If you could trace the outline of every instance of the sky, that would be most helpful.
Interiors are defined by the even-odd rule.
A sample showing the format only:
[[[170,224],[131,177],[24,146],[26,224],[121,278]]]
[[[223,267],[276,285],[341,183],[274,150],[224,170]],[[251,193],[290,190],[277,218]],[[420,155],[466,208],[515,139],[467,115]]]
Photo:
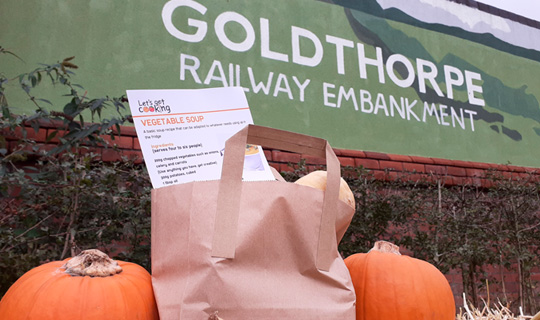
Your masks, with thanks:
[[[522,16],[530,18],[534,20],[540,21],[540,1],[536,0],[476,0],[479,2],[486,4],[511,12],[515,13]]]

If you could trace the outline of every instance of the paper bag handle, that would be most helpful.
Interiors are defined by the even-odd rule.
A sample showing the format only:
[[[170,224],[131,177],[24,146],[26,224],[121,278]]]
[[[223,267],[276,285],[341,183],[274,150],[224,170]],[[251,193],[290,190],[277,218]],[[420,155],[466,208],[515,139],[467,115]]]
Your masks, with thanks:
[[[326,140],[301,134],[265,127],[253,125],[248,125],[227,140],[225,148],[222,172],[218,194],[216,216],[212,247],[212,257],[234,258],[236,247],[236,241],[242,184],[243,165],[245,152],[245,145],[249,143],[286,151],[296,152],[326,159],[327,169],[327,187],[324,194],[323,204],[317,250],[316,265],[318,269],[328,271],[333,260],[332,250],[336,242],[335,229],[335,224],[340,182],[340,164],[332,148]]]

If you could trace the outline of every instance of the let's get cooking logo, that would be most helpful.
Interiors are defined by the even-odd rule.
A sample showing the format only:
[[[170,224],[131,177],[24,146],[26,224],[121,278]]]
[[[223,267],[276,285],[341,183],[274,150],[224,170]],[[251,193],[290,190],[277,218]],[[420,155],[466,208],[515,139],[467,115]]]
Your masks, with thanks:
[[[170,113],[172,108],[168,105],[166,105],[164,99],[154,100],[147,99],[147,100],[142,101],[138,100],[138,104],[139,106],[138,111],[143,114],[146,113]]]
[[[204,120],[204,116],[200,115],[186,116],[176,116],[180,114],[171,114],[171,106],[165,103],[165,99],[154,100],[150,99],[144,100],[137,100],[139,114],[133,116],[137,118],[142,118],[141,123],[144,127],[151,126],[172,125],[190,123],[199,123]],[[158,117],[163,114],[165,116]]]

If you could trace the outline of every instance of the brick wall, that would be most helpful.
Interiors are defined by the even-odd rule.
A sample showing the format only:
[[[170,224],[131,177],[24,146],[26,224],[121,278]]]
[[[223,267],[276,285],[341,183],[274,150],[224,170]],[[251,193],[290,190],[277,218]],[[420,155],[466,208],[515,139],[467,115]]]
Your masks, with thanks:
[[[334,149],[342,166],[362,167],[373,172],[376,177],[381,179],[398,175],[405,172],[412,172],[411,179],[432,179],[433,177],[442,178],[445,184],[449,186],[467,183],[478,186],[489,187],[489,181],[484,178],[488,171],[495,171],[508,178],[515,177],[527,178],[531,174],[540,175],[540,169],[508,165],[504,165],[414,156],[409,156],[374,152],[339,149]],[[123,155],[139,163],[144,162],[138,138],[134,127],[123,126],[119,136],[112,138],[108,136],[103,137],[109,146],[94,147],[88,148],[106,162],[119,160]],[[298,164],[302,158],[308,166],[324,165],[324,160],[315,158],[311,156],[276,150],[265,150],[265,154],[270,164],[279,171],[291,171],[289,164]],[[46,138],[59,126],[57,122],[43,122],[37,133],[31,128],[27,128],[26,133],[27,137],[36,141],[38,147],[43,150],[49,150],[53,148],[62,136],[62,132],[58,133],[56,137],[46,142]],[[10,151],[15,150],[19,144],[18,140],[22,137],[22,131],[19,127],[14,134],[4,134],[7,141],[6,148]]]
[[[522,178],[527,177],[531,174],[540,176],[540,170],[536,168],[531,168],[508,165],[502,165],[453,160],[362,151],[334,149],[342,166],[362,167],[371,171],[376,178],[387,179],[407,172],[411,179],[442,179],[446,186],[463,184],[465,183],[485,187],[491,186],[489,180],[483,178],[488,171],[495,171],[506,177]],[[93,152],[102,160],[108,162],[120,160],[122,156],[126,157],[138,163],[143,163],[143,158],[138,138],[134,127],[122,127],[119,135],[113,139],[108,136],[103,137],[109,146],[91,147],[86,152]],[[294,170],[290,165],[304,160],[309,170],[325,164],[324,159],[316,158],[305,155],[277,150],[265,149],[265,154],[270,164],[279,171],[290,171]],[[49,150],[55,146],[62,134],[58,134],[53,140],[47,141],[47,137],[57,128],[58,123],[52,122],[43,122],[37,133],[31,127],[26,130],[27,137],[36,141],[36,145],[42,150]],[[505,290],[510,300],[517,298],[519,290],[516,268],[488,270],[490,276],[500,281],[504,278]],[[463,287],[461,274],[455,270],[451,270],[446,276],[450,283],[455,296],[457,306],[462,306],[462,297]],[[23,134],[23,130],[19,129],[12,133],[3,132],[5,148],[10,152],[18,148],[19,141]],[[489,292],[502,292],[501,283],[493,283]],[[537,267],[532,276],[533,281],[540,281],[540,271]]]

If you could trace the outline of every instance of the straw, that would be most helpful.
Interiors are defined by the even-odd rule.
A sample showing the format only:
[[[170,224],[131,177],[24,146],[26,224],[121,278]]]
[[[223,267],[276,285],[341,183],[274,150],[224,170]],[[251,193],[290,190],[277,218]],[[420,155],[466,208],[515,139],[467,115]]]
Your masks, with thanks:
[[[523,315],[522,309],[520,309],[520,315],[514,315],[507,307],[503,305],[500,301],[492,307],[490,308],[488,304],[484,300],[484,307],[482,310],[478,309],[471,305],[469,306],[464,293],[463,293],[463,297],[465,313],[464,314],[460,307],[460,313],[457,315],[456,320],[540,320],[540,312],[534,316],[529,316]]]

